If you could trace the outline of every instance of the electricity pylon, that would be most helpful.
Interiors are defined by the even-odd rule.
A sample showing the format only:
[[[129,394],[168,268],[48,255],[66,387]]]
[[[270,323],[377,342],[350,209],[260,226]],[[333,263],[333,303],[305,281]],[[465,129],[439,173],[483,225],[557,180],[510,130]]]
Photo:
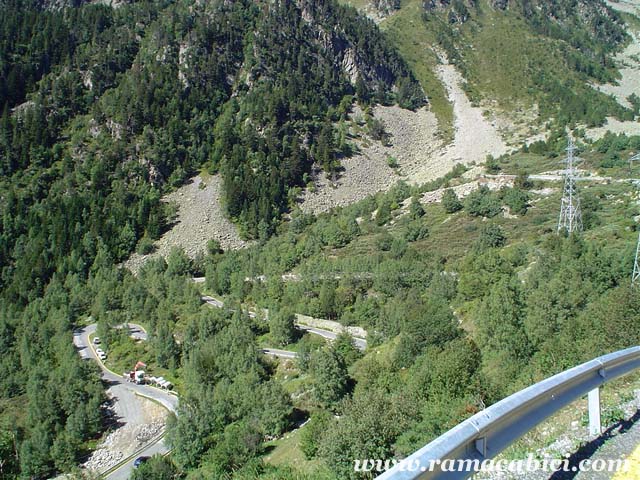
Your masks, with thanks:
[[[639,235],[636,248],[633,271],[632,276],[632,286],[635,285],[640,277],[640,266],[639,262],[640,246],[640,232]],[[637,161],[640,160],[640,154],[637,154],[629,159],[630,169],[631,172],[631,166],[633,161]]]
[[[576,174],[575,165],[576,159],[574,155],[576,148],[572,138],[569,138],[569,143],[567,149],[567,156],[565,160],[566,166],[564,187],[558,224],[557,231],[559,233],[565,230],[569,233],[582,230],[582,222],[580,204],[580,200],[577,194],[576,183]]]
[[[640,233],[639,235],[636,250],[635,256],[634,265],[632,276],[632,286],[635,285],[640,277],[640,267],[639,263],[640,245]]]

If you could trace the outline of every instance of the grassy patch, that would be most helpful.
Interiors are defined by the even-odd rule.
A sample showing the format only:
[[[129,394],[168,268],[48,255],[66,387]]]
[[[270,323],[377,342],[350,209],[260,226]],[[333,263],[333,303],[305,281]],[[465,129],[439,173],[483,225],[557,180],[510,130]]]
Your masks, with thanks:
[[[368,0],[343,0],[340,2],[346,5],[349,5],[360,10],[362,10],[367,7],[368,3]]]
[[[485,96],[498,100],[503,107],[512,109],[522,104],[529,106],[535,99],[532,95],[532,76],[541,68],[556,75],[564,71],[564,62],[558,43],[548,39],[531,34],[525,22],[509,13],[486,9],[474,26],[468,25],[464,27],[464,43],[469,46],[464,51],[464,59],[467,67],[468,81]]]
[[[300,449],[300,433],[302,429],[297,429],[281,438],[266,443],[266,448],[267,452],[264,457],[265,461],[273,465],[289,465],[302,474],[307,475],[311,475],[315,478],[335,478],[329,472],[328,468],[319,460],[307,460],[302,453]]]
[[[471,100],[477,102],[482,99],[498,102],[499,106],[508,111],[514,111],[538,104],[541,119],[556,119],[561,123],[578,121],[599,126],[608,114],[622,119],[628,115],[612,98],[592,88],[589,84],[607,78],[613,78],[618,75],[611,65],[604,68],[595,60],[579,52],[565,41],[540,34],[518,13],[511,9],[502,11],[491,8],[487,3],[481,2],[469,21],[458,27],[451,27],[442,34],[446,39],[443,43],[468,82],[465,88]]]

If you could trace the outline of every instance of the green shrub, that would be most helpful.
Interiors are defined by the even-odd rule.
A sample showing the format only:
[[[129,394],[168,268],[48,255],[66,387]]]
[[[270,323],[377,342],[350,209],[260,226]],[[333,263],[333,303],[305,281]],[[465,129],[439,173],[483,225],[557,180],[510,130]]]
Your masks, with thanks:
[[[383,201],[379,206],[377,210],[375,218],[377,225],[381,226],[388,222],[391,218],[391,206],[389,202]]]
[[[495,159],[492,155],[488,155],[485,164],[487,172],[491,174],[497,174],[501,169],[501,168],[497,159]]]
[[[464,206],[465,210],[472,216],[493,217],[499,214],[502,209],[500,200],[497,195],[492,193],[487,187],[483,186],[473,192],[466,198]]]
[[[392,235],[388,234],[390,233],[385,232],[377,237],[376,242],[378,249],[382,251],[390,251],[394,240]]]
[[[442,199],[442,204],[444,208],[446,213],[454,213],[462,209],[463,207],[462,203],[461,203],[456,194],[452,189],[445,189]]]
[[[152,239],[145,235],[145,236],[141,238],[139,242],[136,250],[138,254],[143,255],[147,255],[152,253],[155,249],[155,247]]]
[[[368,131],[371,138],[381,142],[385,145],[389,143],[389,135],[386,131],[386,127],[382,121],[373,117],[369,117],[367,121]]]
[[[330,427],[333,420],[331,414],[326,411],[322,410],[313,413],[308,422],[301,430],[300,435],[300,448],[306,459],[311,459],[316,456],[320,442],[320,439],[326,430]]]
[[[424,239],[428,237],[429,233],[428,227],[423,224],[410,223],[408,226],[404,236],[405,240],[409,242],[413,242]]]
[[[504,188],[500,191],[504,202],[510,209],[512,214],[516,214],[523,215],[527,212],[529,203],[529,198],[528,194],[524,191],[518,188]]]
[[[506,237],[501,227],[492,223],[484,226],[481,230],[480,237],[478,238],[477,245],[480,249],[493,248],[498,248],[504,246],[506,242]]]
[[[223,250],[220,243],[217,239],[211,238],[207,243],[207,252],[211,255],[219,254],[223,253]]]
[[[425,215],[425,211],[420,201],[418,196],[413,196],[411,200],[410,207],[410,217],[415,220]]]

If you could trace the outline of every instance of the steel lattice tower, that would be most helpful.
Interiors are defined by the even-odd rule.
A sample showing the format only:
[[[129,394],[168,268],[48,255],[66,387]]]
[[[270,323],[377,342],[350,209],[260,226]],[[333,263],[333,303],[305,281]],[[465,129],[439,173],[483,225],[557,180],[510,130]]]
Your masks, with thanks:
[[[567,156],[565,160],[566,166],[564,188],[557,230],[559,233],[565,230],[569,233],[582,230],[582,222],[580,206],[580,200],[577,194],[576,183],[576,172],[575,167],[576,159],[574,155],[576,148],[572,138],[569,138],[569,143],[567,149]]]
[[[639,235],[636,250],[634,265],[632,276],[632,285],[635,285],[636,283],[640,277],[640,267],[639,263],[640,245],[640,233]]]
[[[632,280],[631,282],[634,286],[640,277],[640,266],[639,262],[640,250],[640,232],[639,234],[636,249],[633,272],[632,275]],[[629,159],[630,167],[631,172],[631,166],[632,162],[640,160],[640,154],[637,154]]]

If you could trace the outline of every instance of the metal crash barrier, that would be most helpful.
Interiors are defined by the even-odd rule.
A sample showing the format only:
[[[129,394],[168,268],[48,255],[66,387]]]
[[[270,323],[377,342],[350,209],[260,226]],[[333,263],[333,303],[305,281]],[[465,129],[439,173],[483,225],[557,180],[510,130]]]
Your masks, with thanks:
[[[597,434],[601,433],[600,416],[599,386],[640,367],[640,345],[602,356],[553,376],[513,394],[471,417],[431,442],[379,476],[377,480],[442,479],[461,479],[471,475],[473,471],[442,471],[440,464],[446,459],[450,461],[480,461],[491,459],[539,423],[580,397],[588,394],[590,433]]]

